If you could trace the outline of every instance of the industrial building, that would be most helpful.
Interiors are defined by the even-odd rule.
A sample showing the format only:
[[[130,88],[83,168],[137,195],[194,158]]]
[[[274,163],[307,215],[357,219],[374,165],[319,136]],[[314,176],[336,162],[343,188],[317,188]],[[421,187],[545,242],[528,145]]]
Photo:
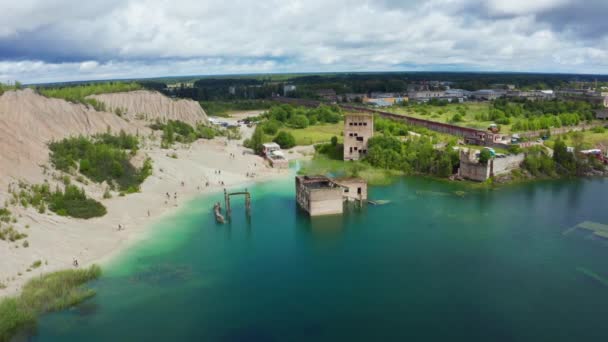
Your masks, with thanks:
[[[373,137],[374,128],[373,115],[366,113],[357,113],[355,114],[349,114],[345,116],[344,125],[344,160],[359,160],[367,154],[368,146],[368,140]]]

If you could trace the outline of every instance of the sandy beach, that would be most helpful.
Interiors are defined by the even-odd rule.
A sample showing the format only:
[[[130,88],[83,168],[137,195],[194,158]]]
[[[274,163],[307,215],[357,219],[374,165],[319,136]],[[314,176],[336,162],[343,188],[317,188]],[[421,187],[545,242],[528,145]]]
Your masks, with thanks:
[[[153,159],[154,172],[142,185],[141,192],[121,197],[116,195],[112,198],[101,200],[102,186],[92,185],[86,188],[94,198],[100,199],[109,212],[104,217],[84,220],[61,217],[49,212],[41,215],[32,208],[10,207],[13,214],[18,217],[20,227],[30,226],[22,230],[28,234],[29,247],[24,248],[21,241],[0,244],[0,281],[7,287],[0,290],[0,297],[17,294],[25,282],[35,276],[57,270],[72,268],[74,259],[78,260],[79,268],[95,263],[102,265],[136,242],[146,238],[152,225],[161,217],[173,213],[185,203],[197,196],[232,188],[244,188],[247,184],[288,176],[288,170],[279,170],[268,167],[262,158],[253,154],[242,146],[242,141],[228,141],[224,137],[211,140],[199,140],[188,146],[178,146],[170,150],[163,150],[156,146],[144,146],[141,152]],[[301,158],[307,149],[286,153],[290,159]],[[243,138],[251,135],[252,128],[242,127]],[[30,265],[39,260],[43,263],[40,267],[34,268]],[[238,116],[226,121],[237,120]],[[208,215],[213,215],[210,207]]]

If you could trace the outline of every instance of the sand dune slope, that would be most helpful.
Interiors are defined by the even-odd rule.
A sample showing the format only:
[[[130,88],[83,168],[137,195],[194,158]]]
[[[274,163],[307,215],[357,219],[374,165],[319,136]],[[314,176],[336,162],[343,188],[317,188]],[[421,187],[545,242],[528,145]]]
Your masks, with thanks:
[[[141,90],[132,92],[120,93],[114,93],[95,95],[89,96],[104,103],[109,111],[113,112],[118,108],[126,113],[125,117],[130,120],[143,119],[147,121],[153,121],[157,119],[166,120],[179,120],[193,125],[197,123],[202,123],[207,121],[207,117],[205,112],[197,102],[191,100],[179,99],[180,100],[172,99],[154,91]]]
[[[42,175],[39,165],[48,162],[48,152],[47,142],[69,136],[86,135],[105,132],[109,127],[114,133],[123,130],[133,133],[138,129],[144,129],[143,126],[139,128],[112,113],[100,112],[81,104],[73,104],[60,99],[47,98],[36,93],[30,89],[6,92],[0,98],[0,189],[4,190],[6,184],[12,179],[24,179],[30,181],[42,181]]]

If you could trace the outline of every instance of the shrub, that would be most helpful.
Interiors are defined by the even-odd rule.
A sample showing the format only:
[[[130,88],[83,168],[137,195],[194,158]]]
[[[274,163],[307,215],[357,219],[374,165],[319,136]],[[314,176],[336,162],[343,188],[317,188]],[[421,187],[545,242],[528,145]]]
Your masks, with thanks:
[[[296,144],[295,137],[290,133],[283,131],[281,131],[274,139],[273,141],[279,145],[282,149],[288,149],[294,147]]]
[[[479,162],[484,165],[488,163],[488,162],[492,157],[491,152],[487,149],[484,148],[480,153]]]
[[[119,135],[115,136],[106,133],[89,138],[82,137],[68,138],[49,144],[51,162],[59,171],[70,172],[78,167],[80,173],[97,183],[106,182],[111,183],[116,182],[122,190],[143,183],[145,173],[143,169],[138,170],[130,162],[131,157],[138,148],[138,138],[121,131]],[[66,186],[70,184],[69,177],[65,175],[64,182]]]
[[[294,127],[295,128],[302,129],[308,127],[309,123],[309,122],[306,116],[302,115],[295,115],[289,122],[290,126]]]

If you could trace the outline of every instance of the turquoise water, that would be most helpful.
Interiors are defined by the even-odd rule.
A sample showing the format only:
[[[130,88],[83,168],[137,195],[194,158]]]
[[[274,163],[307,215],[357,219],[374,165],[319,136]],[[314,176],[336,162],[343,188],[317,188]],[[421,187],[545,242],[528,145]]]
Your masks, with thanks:
[[[246,221],[242,200],[234,200],[234,219],[231,225],[216,225],[211,214],[212,203],[223,198],[219,194],[196,200],[156,225],[153,237],[133,248],[107,268],[103,278],[92,284],[99,295],[79,307],[43,317],[33,341],[169,341],[186,340],[223,341],[371,341],[394,340],[431,341],[608,341],[608,287],[577,270],[582,267],[608,279],[608,243],[577,231],[564,237],[561,232],[585,220],[608,224],[608,180],[584,180],[547,182],[508,187],[497,191],[469,191],[461,185],[416,178],[401,178],[390,186],[370,188],[370,198],[392,201],[387,205],[350,208],[345,216],[310,219],[295,208],[293,178],[253,186],[252,221]]]

